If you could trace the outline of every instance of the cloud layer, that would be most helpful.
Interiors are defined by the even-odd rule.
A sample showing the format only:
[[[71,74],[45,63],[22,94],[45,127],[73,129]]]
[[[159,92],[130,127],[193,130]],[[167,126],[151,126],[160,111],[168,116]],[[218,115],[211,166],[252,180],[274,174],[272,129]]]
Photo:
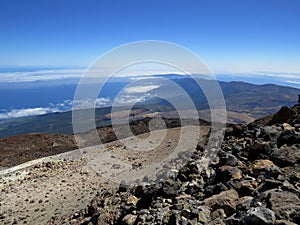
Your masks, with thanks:
[[[84,109],[96,107],[103,107],[111,105],[111,100],[108,98],[99,98],[95,100],[92,100],[88,99],[79,101],[67,100],[57,104],[51,103],[46,107],[24,108],[20,109],[4,110],[0,111],[0,120],[10,119],[24,117],[31,116],[35,116],[52,113],[61,112],[71,111],[74,105],[74,109]]]
[[[154,90],[160,87],[159,85],[142,85],[140,86],[135,86],[126,88],[125,91],[127,93],[143,93],[148,92],[152,90]]]
[[[0,113],[0,119],[9,119],[22,117],[31,116],[43,115],[44,114],[58,112],[56,111],[58,110],[47,107],[45,108],[40,107],[36,108],[18,109],[14,109],[5,113]]]
[[[72,78],[80,78],[84,74],[85,70],[81,69],[56,69],[52,70],[43,70],[24,72],[1,72],[0,75],[0,82],[32,82],[39,81],[58,80]]]

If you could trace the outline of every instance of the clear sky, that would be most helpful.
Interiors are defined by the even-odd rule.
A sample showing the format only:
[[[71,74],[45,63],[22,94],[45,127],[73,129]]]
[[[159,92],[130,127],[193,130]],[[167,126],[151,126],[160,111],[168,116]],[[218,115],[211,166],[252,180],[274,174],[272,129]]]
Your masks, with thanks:
[[[0,0],[0,66],[68,66],[75,67],[88,65],[105,52],[121,44],[142,40],[163,40],[177,43],[197,53],[214,71],[231,71],[235,72],[248,71],[263,71],[300,72],[300,0],[294,0],[185,0],[179,1],[173,0],[23,0]]]

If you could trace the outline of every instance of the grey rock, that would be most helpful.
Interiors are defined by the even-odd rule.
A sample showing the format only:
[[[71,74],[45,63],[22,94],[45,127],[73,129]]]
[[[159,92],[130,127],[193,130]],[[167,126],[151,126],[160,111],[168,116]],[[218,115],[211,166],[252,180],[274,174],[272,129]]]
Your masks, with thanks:
[[[281,127],[265,126],[261,128],[260,131],[259,137],[261,137],[265,139],[266,141],[275,140],[280,136],[281,132]]]
[[[253,197],[251,196],[245,196],[239,199],[239,203],[237,205],[237,212],[240,213],[248,211],[250,209],[252,200],[253,200]]]
[[[293,166],[297,163],[300,163],[300,153],[299,146],[298,146],[292,145],[294,146],[283,146],[273,152],[271,155],[272,160],[278,165],[283,167],[288,166]]]
[[[236,166],[238,162],[238,159],[233,155],[229,153],[225,152],[222,154],[221,155],[219,164],[222,166],[225,165],[232,166]]]
[[[180,181],[170,180],[172,179],[168,179],[164,181],[162,188],[163,193],[167,196],[170,197],[170,196],[174,196],[179,193],[178,192],[180,187],[181,182]]]
[[[277,143],[278,147],[280,147],[285,144],[289,146],[290,145],[296,144],[300,144],[300,134],[292,130],[285,130],[287,131],[283,131],[279,137],[278,136]]]
[[[244,216],[243,221],[246,225],[273,225],[275,221],[275,213],[271,210],[267,208],[261,207],[255,207],[257,208],[253,208],[248,211],[246,216]]]

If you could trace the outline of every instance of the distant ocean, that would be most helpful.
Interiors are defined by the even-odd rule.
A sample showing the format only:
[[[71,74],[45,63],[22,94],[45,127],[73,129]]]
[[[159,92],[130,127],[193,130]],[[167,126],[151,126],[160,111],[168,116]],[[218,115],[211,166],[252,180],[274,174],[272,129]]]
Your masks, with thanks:
[[[0,83],[0,94],[1,98],[0,113],[0,119],[7,119],[25,116],[39,115],[48,113],[68,111],[72,109],[74,96],[79,79],[72,79],[64,82],[50,81],[46,81],[30,83]],[[103,107],[111,105],[112,101],[117,95],[120,90],[126,85],[122,83],[110,83],[109,87],[104,87],[101,93],[101,98],[98,99],[97,103],[97,107]]]
[[[21,68],[0,68],[0,120],[20,117],[25,116],[39,115],[49,113],[67,111],[72,109],[74,94],[79,81],[84,72],[84,68],[44,68],[37,67],[33,68]],[[221,81],[242,81],[257,84],[262,84],[271,83],[279,85],[295,87],[300,88],[300,74],[292,73],[256,73],[254,74],[216,74],[217,79]],[[102,90],[100,98],[97,102],[97,106],[100,107],[111,105],[114,99],[118,94],[131,80],[123,78],[117,82],[112,82]]]

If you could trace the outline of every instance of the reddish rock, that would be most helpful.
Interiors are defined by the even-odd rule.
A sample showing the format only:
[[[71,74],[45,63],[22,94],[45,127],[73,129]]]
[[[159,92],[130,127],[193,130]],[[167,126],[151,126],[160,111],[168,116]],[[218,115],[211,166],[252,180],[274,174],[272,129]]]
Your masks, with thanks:
[[[221,192],[220,194],[216,195],[213,196],[204,200],[204,204],[209,207],[210,207],[212,211],[216,210],[217,209],[223,209],[226,215],[227,216],[231,215],[235,212],[237,203],[238,203],[239,197],[238,193],[233,189],[230,190]]]

